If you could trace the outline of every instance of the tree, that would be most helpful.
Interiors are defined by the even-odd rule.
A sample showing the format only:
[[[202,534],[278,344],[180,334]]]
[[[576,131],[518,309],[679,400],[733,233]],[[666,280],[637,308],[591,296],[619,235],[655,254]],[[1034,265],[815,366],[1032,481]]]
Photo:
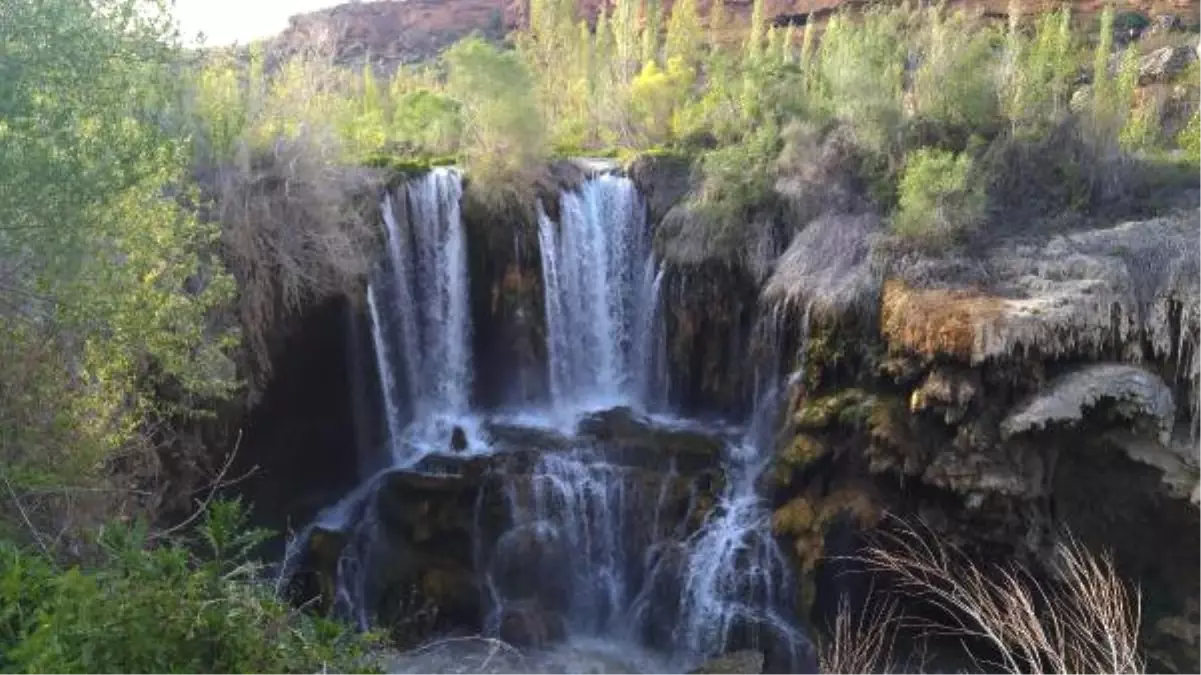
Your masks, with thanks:
[[[682,59],[684,63],[692,67],[699,61],[702,36],[699,17],[697,11],[696,0],[676,0],[672,7],[667,29],[665,49],[665,59],[669,61],[674,57]]]
[[[658,60],[660,55],[660,35],[662,27],[662,9],[661,0],[645,0],[643,7],[643,25],[641,35],[641,61],[644,66],[648,63]]]
[[[763,45],[766,34],[766,24],[764,0],[753,0],[752,9],[745,50],[747,61],[757,60],[763,49]]]
[[[990,134],[998,125],[1000,114],[998,95],[996,61],[993,54],[993,35],[990,28],[979,24],[961,10],[946,19],[942,15],[942,8],[931,8],[921,41],[923,51],[920,64],[914,77],[913,96],[915,112],[925,120],[936,124],[943,130],[956,129],[971,133]]]
[[[1033,38],[1028,39],[1023,36],[1012,16],[1006,40],[1004,83],[1001,92],[1002,106],[1013,130],[1021,134],[1037,135],[1045,133],[1048,124],[1054,124],[1068,113],[1067,97],[1071,80],[1075,73],[1076,65],[1071,29],[1071,12],[1066,8],[1039,17]]]
[[[637,24],[637,15],[638,9],[637,0],[616,0],[611,20],[612,31],[614,39],[616,71],[619,81],[623,83],[628,82],[637,71],[641,53],[641,37]]]
[[[515,53],[501,50],[476,36],[455,44],[443,56],[448,68],[448,92],[458,103],[462,111],[466,141],[464,145],[467,167],[474,179],[486,184],[490,182],[497,184],[522,179],[545,155],[545,138],[542,121],[532,91],[534,82],[524,63]]]
[[[199,221],[180,202],[196,196],[187,183],[191,160],[174,28],[162,8],[131,0],[44,0],[4,4],[4,40],[0,42],[0,227],[0,384],[0,461],[17,482],[46,482],[68,474],[91,479],[110,453],[133,449],[139,430],[164,411],[162,399],[151,395],[157,387],[170,387],[182,402],[226,395],[232,386],[232,366],[222,353],[231,336],[208,322],[208,313],[228,301],[233,285],[213,256],[218,230]],[[225,130],[232,135],[242,123],[235,112]]]

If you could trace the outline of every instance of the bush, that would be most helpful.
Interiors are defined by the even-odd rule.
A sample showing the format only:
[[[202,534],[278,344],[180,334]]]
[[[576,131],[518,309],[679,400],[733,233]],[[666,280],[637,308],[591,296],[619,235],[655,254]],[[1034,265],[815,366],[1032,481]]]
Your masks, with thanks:
[[[930,17],[924,38],[925,53],[914,77],[913,92],[914,111],[917,116],[947,131],[958,130],[963,137],[968,133],[992,134],[999,127],[1000,105],[997,86],[999,61],[993,55],[998,37],[993,29],[961,11],[946,20],[941,17],[942,8],[929,9]]]
[[[353,633],[348,627],[296,611],[273,596],[271,589],[254,578],[260,567],[248,562],[245,555],[264,538],[262,532],[246,528],[246,514],[238,502],[212,502],[193,542],[174,541],[155,547],[144,525],[103,528],[99,540],[106,557],[98,568],[60,570],[44,557],[0,543],[0,670],[27,672],[300,672],[361,670],[371,664],[364,657],[370,638]]]
[[[476,36],[457,43],[443,55],[449,69],[447,90],[461,107],[465,134],[465,157],[467,170],[475,181],[497,187],[518,185],[523,187],[532,182],[531,174],[537,164],[547,156],[545,129],[533,93],[534,80],[517,53],[502,51]]]
[[[1193,163],[1201,162],[1201,112],[1195,112],[1191,117],[1186,125],[1177,136],[1177,143],[1179,147],[1184,153],[1187,160]]]
[[[906,239],[925,244],[944,245],[956,240],[980,222],[985,205],[984,194],[973,183],[973,159],[965,153],[957,154],[930,148],[922,148],[909,155],[899,184],[899,206],[892,222],[893,231]]]
[[[879,155],[887,155],[895,145],[897,132],[903,118],[902,95],[905,63],[902,26],[906,13],[904,9],[885,10],[869,9],[859,26],[848,16],[839,15],[832,18],[825,29],[818,55],[819,82],[810,94],[817,100],[810,104],[818,116],[824,114],[847,123],[854,129],[857,140],[864,149]]]

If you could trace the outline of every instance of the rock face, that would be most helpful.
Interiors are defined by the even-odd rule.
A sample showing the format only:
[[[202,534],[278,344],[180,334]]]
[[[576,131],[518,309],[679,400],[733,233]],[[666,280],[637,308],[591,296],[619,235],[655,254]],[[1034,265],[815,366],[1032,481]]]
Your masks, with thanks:
[[[802,252],[791,249],[778,262],[767,296],[785,304],[830,291],[829,312],[794,313],[789,330],[803,336],[790,404],[772,473],[776,532],[796,542],[797,568],[822,576],[839,522],[870,528],[879,509],[925,522],[943,539],[985,559],[1016,558],[1038,569],[1058,530],[1065,527],[1097,550],[1111,550],[1123,574],[1155,592],[1162,616],[1186,612],[1177,599],[1201,591],[1197,573],[1199,466],[1195,435],[1200,364],[1195,356],[1201,336],[1200,225],[1195,212],[1031,241],[1004,242],[970,257],[885,257],[880,267],[849,270],[867,280],[846,294],[847,278],[824,284]],[[877,299],[878,320],[866,322],[845,296]],[[822,239],[848,236],[819,229],[796,237],[820,252]],[[1151,552],[1153,539],[1188,542],[1178,555]]]
[[[331,55],[339,64],[361,64],[368,60],[388,71],[401,64],[417,62],[433,57],[459,39],[479,30],[488,39],[500,40],[514,24],[514,17],[508,13],[505,0],[386,0],[343,4],[326,9],[291,17],[289,27],[269,42],[269,53],[280,59],[311,51]]]

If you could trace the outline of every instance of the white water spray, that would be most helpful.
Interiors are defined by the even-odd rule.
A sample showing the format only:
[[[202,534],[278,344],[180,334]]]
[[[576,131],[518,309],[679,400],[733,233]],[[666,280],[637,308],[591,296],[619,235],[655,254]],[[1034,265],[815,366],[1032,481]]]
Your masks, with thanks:
[[[652,309],[653,262],[650,258],[645,206],[632,181],[620,176],[602,175],[587,180],[577,191],[563,193],[560,202],[560,222],[556,223],[539,207],[538,220],[548,338],[548,367],[553,404],[571,411],[641,403],[647,336],[652,324],[645,318]]]
[[[394,201],[392,194],[385,197],[382,205],[388,256],[385,277],[371,286],[373,330],[395,465],[410,465],[428,453],[449,451],[453,429],[463,429],[470,452],[485,448],[475,417],[470,414],[470,397],[473,378],[469,289],[465,234],[460,212],[461,177],[455,169],[438,168],[405,184]],[[388,388],[393,386],[402,365],[409,414],[403,426],[397,420],[401,415],[399,404],[388,401]],[[398,343],[402,363],[397,365],[391,357],[389,338]]]

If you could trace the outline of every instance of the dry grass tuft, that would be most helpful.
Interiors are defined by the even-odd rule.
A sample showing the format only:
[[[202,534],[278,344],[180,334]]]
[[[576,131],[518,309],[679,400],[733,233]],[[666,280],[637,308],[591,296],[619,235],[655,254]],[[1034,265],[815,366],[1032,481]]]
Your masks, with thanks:
[[[335,143],[312,132],[276,142],[270,150],[238,165],[226,166],[217,172],[215,192],[226,260],[239,285],[238,314],[254,363],[254,381],[261,386],[270,376],[269,340],[283,321],[303,307],[351,290],[364,279],[371,261],[371,250],[377,234],[379,179],[373,174],[341,165]]]
[[[1107,555],[1096,556],[1074,539],[1064,534],[1053,550],[1054,581],[1042,583],[1028,571],[1015,565],[983,569],[959,551],[938,541],[932,532],[902,523],[882,536],[881,543],[868,549],[862,559],[874,571],[887,573],[897,580],[900,591],[930,603],[948,618],[921,622],[916,626],[927,634],[961,638],[972,659],[986,672],[1085,673],[1142,673],[1146,664],[1137,647],[1141,616],[1139,590],[1129,590]],[[967,642],[987,646],[987,657],[973,653]]]
[[[883,602],[869,603],[869,610],[853,615],[847,595],[842,595],[839,600],[838,610],[829,638],[819,644],[819,660],[821,672],[836,674],[871,673],[887,672],[893,669],[895,643],[899,619],[897,602],[894,598]]]

